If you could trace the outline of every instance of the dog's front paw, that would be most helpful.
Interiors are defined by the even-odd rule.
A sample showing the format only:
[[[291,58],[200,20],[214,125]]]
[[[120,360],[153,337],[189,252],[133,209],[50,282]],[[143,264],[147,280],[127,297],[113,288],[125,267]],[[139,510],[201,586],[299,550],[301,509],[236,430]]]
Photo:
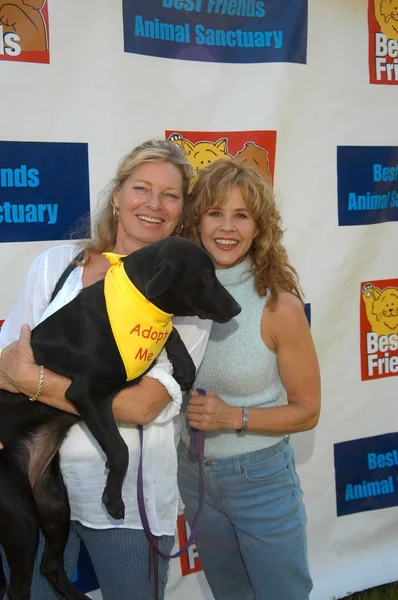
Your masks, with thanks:
[[[362,292],[362,294],[367,297],[369,298],[372,295],[373,285],[369,283],[368,283],[363,287]]]
[[[105,489],[102,496],[102,501],[106,508],[109,515],[118,520],[124,519],[125,513],[125,506],[123,500],[110,500]]]
[[[173,376],[184,392],[191,390],[195,380],[196,374],[196,369],[194,363],[187,363],[173,362]]]
[[[169,136],[168,140],[174,143],[174,142],[179,141],[183,139],[180,133],[174,133]]]

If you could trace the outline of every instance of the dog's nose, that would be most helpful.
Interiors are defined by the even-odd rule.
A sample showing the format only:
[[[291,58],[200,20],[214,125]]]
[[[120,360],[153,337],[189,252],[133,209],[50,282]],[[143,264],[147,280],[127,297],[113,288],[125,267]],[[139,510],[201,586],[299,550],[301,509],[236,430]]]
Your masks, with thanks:
[[[225,305],[220,313],[220,321],[218,322],[227,322],[237,315],[242,311],[241,307],[238,303],[234,301],[235,302],[230,302]]]
[[[227,312],[232,314],[232,316],[236,316],[240,313],[242,309],[240,305],[236,301],[229,303],[229,304],[227,308]]]

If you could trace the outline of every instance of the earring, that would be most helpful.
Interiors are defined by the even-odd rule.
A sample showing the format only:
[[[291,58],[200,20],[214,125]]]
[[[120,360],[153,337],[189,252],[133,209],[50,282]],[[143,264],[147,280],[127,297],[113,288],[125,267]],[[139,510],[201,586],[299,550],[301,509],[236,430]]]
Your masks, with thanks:
[[[179,223],[181,224],[177,225],[172,235],[178,236],[181,235],[182,232],[184,227],[183,223]]]
[[[119,208],[112,204],[112,211],[114,219],[117,222],[119,219]]]

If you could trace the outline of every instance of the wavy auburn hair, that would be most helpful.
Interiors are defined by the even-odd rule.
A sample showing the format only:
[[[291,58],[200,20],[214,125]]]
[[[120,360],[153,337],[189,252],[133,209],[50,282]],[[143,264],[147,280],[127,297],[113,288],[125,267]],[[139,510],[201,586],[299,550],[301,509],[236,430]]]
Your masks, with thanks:
[[[201,170],[195,180],[186,208],[183,235],[201,246],[200,222],[203,215],[214,206],[223,206],[229,199],[234,186],[239,188],[246,206],[254,220],[258,231],[249,253],[252,262],[255,281],[255,289],[260,296],[265,296],[270,289],[269,307],[275,306],[280,291],[284,290],[294,293],[303,303],[303,297],[296,270],[289,263],[287,253],[281,242],[283,234],[281,226],[281,217],[276,205],[272,185],[257,168],[241,164],[230,159],[220,159]]]

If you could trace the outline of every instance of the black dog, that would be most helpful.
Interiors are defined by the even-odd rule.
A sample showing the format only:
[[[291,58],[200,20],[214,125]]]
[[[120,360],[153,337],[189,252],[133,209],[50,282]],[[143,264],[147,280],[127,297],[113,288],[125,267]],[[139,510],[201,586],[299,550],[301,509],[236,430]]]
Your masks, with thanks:
[[[64,572],[63,554],[69,531],[69,504],[59,465],[58,449],[68,430],[80,418],[37,402],[31,403],[26,396],[0,390],[0,440],[5,448],[0,451],[0,542],[6,554],[11,574],[7,595],[9,600],[29,600],[31,580],[40,527],[47,541],[40,570],[66,600],[81,600],[87,597],[74,587]],[[82,290],[76,298],[37,326],[32,333],[32,346],[36,362],[73,380],[65,395],[71,401],[106,454],[109,471],[103,499],[109,513],[117,519],[125,516],[121,490],[128,463],[128,450],[114,421],[111,407],[113,396],[123,388],[136,382],[142,377],[126,383],[126,372],[115,342],[107,314],[104,296],[104,281],[100,282]],[[196,316],[224,323],[240,312],[240,307],[216,278],[213,264],[206,252],[188,241],[174,237],[156,243],[137,251],[123,259],[125,271],[137,289],[162,311],[179,316]],[[177,332],[174,328],[164,346],[173,365],[173,375],[184,390],[191,389],[195,376],[195,367]],[[0,564],[0,591],[5,577]]]

